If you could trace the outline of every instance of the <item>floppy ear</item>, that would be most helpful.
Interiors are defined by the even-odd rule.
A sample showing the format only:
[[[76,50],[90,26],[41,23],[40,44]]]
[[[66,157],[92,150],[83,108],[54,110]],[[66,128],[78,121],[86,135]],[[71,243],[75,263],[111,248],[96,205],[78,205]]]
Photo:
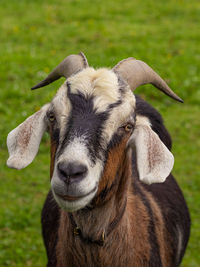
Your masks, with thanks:
[[[20,169],[24,168],[32,162],[36,155],[38,151],[40,142],[43,135],[47,127],[46,120],[45,122],[45,117],[49,104],[47,104],[40,109],[40,110],[29,117],[22,123],[8,134],[7,140],[7,144],[9,155],[7,162],[7,166],[11,168]]]
[[[143,182],[147,184],[156,183],[160,183],[164,182],[170,173],[173,167],[174,162],[174,158],[172,154],[160,139],[158,135],[152,130],[150,126],[146,125],[139,124],[138,126],[136,123],[136,127],[132,136],[129,143],[131,147],[135,149],[136,151],[137,163],[137,167],[139,175],[139,179]]]

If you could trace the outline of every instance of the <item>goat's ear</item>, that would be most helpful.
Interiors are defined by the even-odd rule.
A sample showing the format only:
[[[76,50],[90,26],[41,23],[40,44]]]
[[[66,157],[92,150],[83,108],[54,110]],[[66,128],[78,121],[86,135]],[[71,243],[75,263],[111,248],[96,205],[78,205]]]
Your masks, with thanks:
[[[160,139],[158,135],[152,130],[150,126],[146,125],[138,125],[135,129],[133,134],[130,139],[129,144],[132,148],[136,150],[137,167],[139,175],[139,179],[143,182],[147,184],[156,183],[160,183],[164,182],[170,173],[173,167],[174,162],[174,158],[172,154]]]
[[[40,109],[40,110],[29,117],[22,123],[8,134],[7,140],[7,144],[9,155],[7,162],[7,166],[11,168],[20,169],[24,168],[32,162],[36,155],[38,151],[41,139],[47,127],[47,123],[46,122],[45,117],[49,104],[47,104]]]

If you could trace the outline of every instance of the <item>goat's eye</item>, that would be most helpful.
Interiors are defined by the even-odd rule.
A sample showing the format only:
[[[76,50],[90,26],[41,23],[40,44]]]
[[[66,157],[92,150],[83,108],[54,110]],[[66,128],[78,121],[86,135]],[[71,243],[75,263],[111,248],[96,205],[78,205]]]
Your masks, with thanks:
[[[52,122],[56,119],[55,118],[54,114],[50,113],[48,117],[50,122]]]
[[[125,125],[124,128],[126,132],[130,132],[133,128],[133,125],[129,123]]]

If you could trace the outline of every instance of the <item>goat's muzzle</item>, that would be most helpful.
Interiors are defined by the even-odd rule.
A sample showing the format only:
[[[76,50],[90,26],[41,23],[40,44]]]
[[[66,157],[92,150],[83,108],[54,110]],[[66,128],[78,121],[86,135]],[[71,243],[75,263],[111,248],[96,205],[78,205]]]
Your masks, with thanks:
[[[68,162],[62,161],[58,163],[57,167],[58,173],[58,177],[68,185],[73,183],[77,183],[84,179],[87,174],[88,170],[87,166],[79,163],[77,162]]]

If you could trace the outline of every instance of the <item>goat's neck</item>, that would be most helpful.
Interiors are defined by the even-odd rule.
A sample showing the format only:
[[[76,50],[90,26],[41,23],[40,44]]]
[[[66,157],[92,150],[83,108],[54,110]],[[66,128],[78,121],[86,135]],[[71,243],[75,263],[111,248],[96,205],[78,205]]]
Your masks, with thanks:
[[[128,190],[128,186],[130,182],[131,178],[131,162],[130,155],[126,155],[121,165],[120,165],[116,174],[117,178],[117,183],[115,187],[110,194],[109,200],[103,203],[100,203],[91,209],[84,209],[73,213],[73,218],[76,224],[80,229],[83,237],[87,238],[89,237],[94,240],[99,239],[104,231],[106,235],[109,226],[112,221],[119,217],[119,214],[124,212],[124,206],[126,202]]]

